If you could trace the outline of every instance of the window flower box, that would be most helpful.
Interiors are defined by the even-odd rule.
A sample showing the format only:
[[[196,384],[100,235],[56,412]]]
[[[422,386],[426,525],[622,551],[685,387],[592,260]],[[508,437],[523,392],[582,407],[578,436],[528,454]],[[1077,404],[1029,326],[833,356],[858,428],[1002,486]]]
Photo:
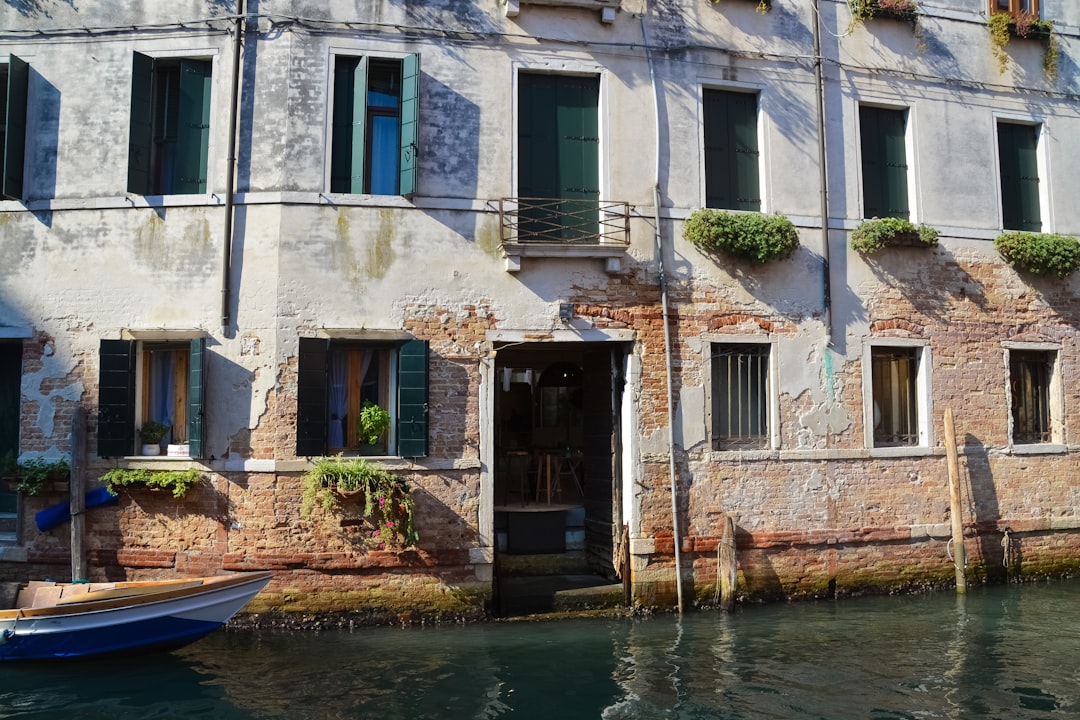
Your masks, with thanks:
[[[939,234],[937,230],[925,224],[917,226],[905,219],[889,217],[885,218],[874,218],[863,222],[851,233],[851,248],[866,255],[886,247],[931,247],[937,244]]]
[[[994,240],[995,246],[1002,258],[1011,266],[1019,271],[1039,276],[1055,275],[1061,278],[1069,277],[1080,265],[1080,244],[1075,237],[1056,234],[1024,232],[1005,232]]]

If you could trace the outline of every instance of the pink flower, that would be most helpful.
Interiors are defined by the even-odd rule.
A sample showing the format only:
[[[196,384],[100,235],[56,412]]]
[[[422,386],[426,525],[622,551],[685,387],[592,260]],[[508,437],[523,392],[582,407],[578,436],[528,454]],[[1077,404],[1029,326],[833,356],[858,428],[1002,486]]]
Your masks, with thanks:
[[[384,507],[386,502],[386,498],[382,497],[379,497],[378,501],[380,509]]]
[[[395,526],[394,525],[393,521],[389,521],[386,523],[386,527],[388,528],[392,528]]]

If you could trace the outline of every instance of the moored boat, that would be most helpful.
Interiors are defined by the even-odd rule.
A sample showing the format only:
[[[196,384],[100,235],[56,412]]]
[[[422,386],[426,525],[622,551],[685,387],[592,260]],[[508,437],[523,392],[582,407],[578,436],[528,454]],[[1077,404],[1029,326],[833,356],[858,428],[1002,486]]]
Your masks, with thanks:
[[[268,584],[273,574],[260,571],[208,577],[155,581],[92,583],[64,583],[32,581],[21,587],[11,609],[0,610],[0,661],[70,658],[156,649],[174,649],[195,641],[223,625]]]

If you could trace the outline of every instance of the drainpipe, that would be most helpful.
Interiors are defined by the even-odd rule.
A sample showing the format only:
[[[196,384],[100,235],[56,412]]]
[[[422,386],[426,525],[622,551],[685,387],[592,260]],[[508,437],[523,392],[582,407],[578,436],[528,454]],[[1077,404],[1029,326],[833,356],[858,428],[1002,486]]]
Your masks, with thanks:
[[[234,203],[237,142],[236,138],[238,111],[238,106],[240,99],[240,57],[245,18],[244,0],[237,0],[238,6],[234,36],[231,98],[229,119],[227,173],[225,205],[225,221],[223,237],[223,250],[221,284],[221,329],[223,336],[229,337],[231,318],[230,312],[231,296],[231,255],[234,226]]]
[[[654,205],[654,236],[658,260],[665,347],[667,408],[668,421],[667,432],[672,520],[677,597],[677,610],[681,617],[683,610],[683,595],[680,546],[681,536],[678,519],[677,474],[675,460],[675,445],[673,432],[674,406],[672,384],[673,363],[669,319],[669,311],[664,254],[660,222],[661,193],[660,188],[660,167],[661,133],[658,89],[648,37],[644,13],[640,17],[654,99],[654,118],[656,130],[655,165],[653,193]]]
[[[831,309],[832,311],[829,236],[829,211],[824,99],[823,60],[821,50],[821,31],[820,0],[813,0],[813,12],[814,16],[813,29],[814,60],[817,108],[820,202],[823,279],[823,319],[826,343],[825,353],[828,353],[832,343]]]

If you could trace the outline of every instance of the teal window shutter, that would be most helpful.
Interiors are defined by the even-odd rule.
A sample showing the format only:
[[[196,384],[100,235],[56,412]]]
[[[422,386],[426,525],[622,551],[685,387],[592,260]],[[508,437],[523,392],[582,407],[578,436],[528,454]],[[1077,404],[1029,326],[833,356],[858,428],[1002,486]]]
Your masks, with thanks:
[[[22,357],[22,342],[0,342],[0,461],[9,454],[16,457],[19,453],[19,445]]]
[[[212,84],[212,61],[184,59],[180,63],[179,101],[177,108],[177,152],[174,184],[175,192],[181,194],[200,194],[207,192],[207,179],[210,115],[210,104]]]
[[[398,450],[397,454],[402,457],[422,457],[428,454],[428,393],[429,379],[428,375],[429,343],[425,340],[413,340],[403,344],[398,351],[398,425],[397,430]]]
[[[135,52],[133,58],[131,101],[129,129],[128,192],[146,195],[151,193],[151,165],[153,153],[153,118],[152,114],[153,82],[153,59],[148,56]]]
[[[521,73],[519,77],[518,116],[518,134],[519,156],[518,183],[520,196],[524,198],[559,198],[558,163],[558,140],[559,136],[556,119],[556,75]]]
[[[599,219],[599,132],[598,117],[599,81],[597,77],[557,76],[557,131],[559,135],[558,155],[559,197],[564,199],[559,208],[562,240],[571,241],[596,236]]]
[[[706,207],[734,210],[760,211],[760,188],[759,151],[757,127],[757,96],[753,94],[706,89],[703,95],[703,112],[705,156]]]
[[[204,454],[205,423],[206,373],[207,356],[205,350],[205,338],[193,338],[190,344],[187,415],[189,456],[195,458],[202,458]]]
[[[130,340],[112,340],[102,339],[99,348],[99,392],[97,429],[98,441],[98,457],[117,457],[131,454],[134,448],[135,400],[135,365],[136,359],[135,342]]]
[[[1042,232],[1037,152],[1039,130],[1037,126],[1024,125],[1012,123],[998,123],[998,136],[1001,195],[1003,222],[1003,229],[1033,232]]]
[[[331,155],[331,192],[363,194],[366,118],[367,72],[367,58],[352,58],[344,56],[335,56],[335,81]]]
[[[401,149],[399,171],[399,192],[402,196],[411,197],[416,190],[416,164],[418,149],[420,65],[420,54],[412,54],[402,59],[401,80],[400,138]]]
[[[860,109],[860,137],[862,160],[864,218],[893,217],[907,219],[910,215],[908,197],[906,147],[906,111],[863,106]]]
[[[299,343],[297,394],[297,431],[296,456],[321,456],[327,453],[328,407],[328,359],[329,341],[324,339],[300,337]]]
[[[29,64],[14,55],[9,55],[7,69],[7,86],[4,90],[6,97],[6,116],[4,121],[2,183],[2,196],[10,199],[21,200],[23,195],[24,161],[26,132],[27,102],[29,82]]]

